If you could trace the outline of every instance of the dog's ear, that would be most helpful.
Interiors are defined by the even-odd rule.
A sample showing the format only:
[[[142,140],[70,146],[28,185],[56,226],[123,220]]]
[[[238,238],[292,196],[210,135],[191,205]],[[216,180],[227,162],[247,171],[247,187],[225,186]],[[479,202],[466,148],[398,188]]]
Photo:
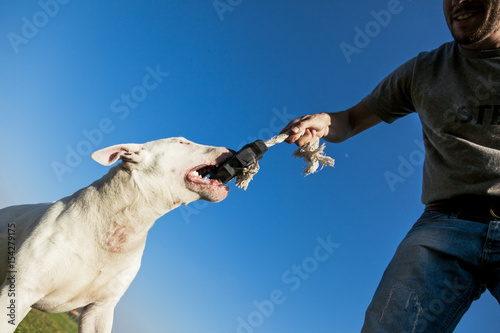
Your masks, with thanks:
[[[116,145],[94,152],[91,156],[95,161],[105,166],[109,166],[116,162],[117,160],[122,159],[124,166],[130,169],[135,165],[141,162],[144,158],[144,149],[142,144],[119,144],[121,145]]]

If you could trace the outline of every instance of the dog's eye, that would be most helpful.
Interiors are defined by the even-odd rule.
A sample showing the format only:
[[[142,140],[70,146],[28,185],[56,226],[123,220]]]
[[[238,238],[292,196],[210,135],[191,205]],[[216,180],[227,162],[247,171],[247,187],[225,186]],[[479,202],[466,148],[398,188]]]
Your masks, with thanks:
[[[190,145],[191,143],[192,142],[183,141],[182,140],[178,142],[181,144],[183,144]]]

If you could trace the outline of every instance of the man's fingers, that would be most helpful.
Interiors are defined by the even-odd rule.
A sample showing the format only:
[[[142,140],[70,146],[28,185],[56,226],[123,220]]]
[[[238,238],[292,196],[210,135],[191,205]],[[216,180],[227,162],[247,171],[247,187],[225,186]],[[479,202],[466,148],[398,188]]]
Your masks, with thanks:
[[[286,126],[281,130],[280,134],[290,131],[294,134],[300,132],[300,127],[299,127],[302,120],[303,119],[299,118],[292,121]]]
[[[300,119],[296,119],[289,123],[280,133],[280,134],[285,133],[289,131],[291,132],[289,137],[285,140],[285,142],[290,143],[294,143],[299,137],[300,131],[301,133],[300,124]]]
[[[324,135],[324,127],[330,125],[325,123],[324,118],[317,114],[307,115],[291,121],[281,132],[282,133],[291,132],[291,135],[284,142],[291,143],[295,143],[299,146],[302,146],[312,141],[318,135]],[[301,136],[301,132],[305,132],[303,136]]]
[[[299,139],[299,135],[293,134],[291,135],[286,139],[285,138],[285,142],[289,143],[293,143],[297,141]]]
[[[299,126],[293,126],[290,131],[291,131],[291,135],[285,140],[285,142],[290,143],[294,143],[298,145],[298,146],[302,146],[306,144],[312,140],[316,132],[315,130],[312,131],[309,129],[302,130]],[[311,133],[314,132],[314,134]],[[286,132],[288,131],[283,131]]]
[[[305,133],[301,136],[300,137],[298,136],[296,141],[295,142],[296,145],[300,147],[301,147],[309,143],[316,138],[316,131],[314,130],[306,129]]]

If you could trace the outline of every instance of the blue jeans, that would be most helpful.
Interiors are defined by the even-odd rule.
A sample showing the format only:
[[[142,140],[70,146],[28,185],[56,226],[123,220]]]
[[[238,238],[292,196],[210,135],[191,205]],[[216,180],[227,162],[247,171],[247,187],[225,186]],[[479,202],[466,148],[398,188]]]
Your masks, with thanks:
[[[479,298],[487,288],[500,304],[500,221],[492,221],[488,224],[454,218],[437,212],[430,211],[424,213],[409,232],[400,245],[385,272],[366,313],[362,333],[381,333],[385,332],[404,333],[417,333],[452,332],[473,301]]]

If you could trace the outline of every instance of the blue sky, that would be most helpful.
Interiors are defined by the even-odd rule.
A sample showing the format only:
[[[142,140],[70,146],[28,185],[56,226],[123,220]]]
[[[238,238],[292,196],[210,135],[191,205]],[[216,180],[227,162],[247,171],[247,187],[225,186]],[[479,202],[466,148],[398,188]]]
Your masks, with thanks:
[[[89,152],[119,143],[142,142],[180,135],[198,143],[236,148],[256,139],[268,139],[294,118],[308,113],[343,110],[357,103],[389,72],[419,52],[432,49],[451,39],[443,17],[440,1],[407,0],[371,1],[247,1],[243,0],[143,1],[39,1],[1,2],[0,39],[0,123],[3,160],[0,166],[0,206],[54,201],[90,184],[108,170],[90,159]],[[115,333],[149,332],[292,333],[360,332],[365,311],[382,274],[402,238],[421,213],[421,129],[416,115],[390,125],[382,124],[340,145],[328,144],[326,153],[336,159],[336,166],[303,178],[301,161],[290,157],[296,147],[284,144],[271,148],[260,164],[261,169],[246,192],[231,184],[228,199],[216,204],[197,202],[173,211],[158,220],[150,232],[140,272],[115,310]],[[487,293],[474,304],[456,331],[497,332],[500,325],[497,302]],[[387,180],[388,175],[398,175],[402,181],[393,184]]]

